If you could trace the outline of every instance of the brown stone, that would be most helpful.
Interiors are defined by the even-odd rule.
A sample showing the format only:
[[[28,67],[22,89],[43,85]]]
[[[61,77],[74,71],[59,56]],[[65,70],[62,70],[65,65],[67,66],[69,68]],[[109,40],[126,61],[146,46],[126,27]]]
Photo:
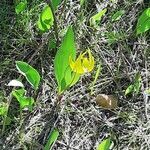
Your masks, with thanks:
[[[118,105],[118,99],[113,95],[109,95],[101,94],[97,96],[96,99],[96,104],[101,107],[108,109],[116,109]]]

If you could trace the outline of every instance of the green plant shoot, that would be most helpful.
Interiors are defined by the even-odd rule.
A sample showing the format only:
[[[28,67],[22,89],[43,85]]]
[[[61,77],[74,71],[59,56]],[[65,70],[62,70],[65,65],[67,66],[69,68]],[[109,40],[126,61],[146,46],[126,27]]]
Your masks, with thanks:
[[[39,16],[39,18],[37,24],[38,28],[40,31],[45,32],[47,31],[53,26],[54,20],[53,14],[51,8],[47,5],[46,5]]]
[[[109,150],[109,149],[111,145],[111,143],[112,143],[110,138],[108,138],[104,140],[98,145],[97,150]]]
[[[56,57],[55,55],[54,66],[55,76],[57,80],[58,84],[59,94],[61,93],[68,88],[72,86],[78,81],[80,76],[88,72],[90,72],[93,70],[94,66],[94,58],[91,53],[90,49],[83,53],[80,53],[79,57],[76,60],[76,52],[74,38],[74,34],[72,28],[73,27],[69,27],[67,32],[61,45],[61,46],[57,52]],[[84,56],[88,54],[88,58]]]
[[[104,16],[107,11],[106,7],[105,9],[104,9],[100,11],[96,14],[90,18],[90,26],[91,26],[98,27],[96,26],[100,23],[102,16]]]
[[[22,13],[26,8],[27,6],[27,0],[24,0],[20,2],[15,6],[15,12],[18,14]]]
[[[138,72],[135,77],[134,83],[129,86],[128,87],[125,92],[125,95],[127,95],[131,93],[135,93],[137,95],[139,92],[141,85],[141,76],[139,72]]]
[[[59,132],[58,129],[54,129],[50,135],[48,140],[44,148],[44,150],[51,150],[52,149],[52,145],[54,145],[57,140],[58,136],[59,136]]]
[[[72,75],[72,71],[69,65],[69,56],[73,56],[72,57],[74,60],[76,56],[76,51],[74,38],[74,34],[72,28],[73,27],[69,27],[60,47],[56,54],[54,61],[54,69],[55,75],[58,85],[58,89],[59,93],[63,92],[70,84],[72,81],[74,77]]]
[[[26,97],[25,95],[26,91],[22,88],[23,89],[14,90],[12,91],[12,95],[16,98],[20,105],[21,110],[22,109],[26,107],[27,107],[31,110],[32,110],[32,106],[34,103],[34,99],[31,97]]]

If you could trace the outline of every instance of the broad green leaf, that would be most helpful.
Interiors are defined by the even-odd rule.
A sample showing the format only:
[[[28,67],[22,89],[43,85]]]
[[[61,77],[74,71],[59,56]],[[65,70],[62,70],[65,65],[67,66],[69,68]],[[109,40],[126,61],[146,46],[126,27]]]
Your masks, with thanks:
[[[72,28],[73,27],[69,27],[60,47],[56,54],[54,61],[54,66],[55,76],[58,83],[59,92],[61,92],[66,89],[71,82],[72,80],[72,73],[71,69],[69,65],[69,56],[73,56],[72,57],[74,60],[76,56],[76,52],[74,38],[74,34]]]
[[[59,135],[59,133],[58,129],[54,129],[50,135],[50,136],[44,148],[44,150],[51,150],[52,146],[56,141]]]
[[[90,26],[92,26],[96,27],[99,23],[101,20],[102,16],[106,13],[107,9],[106,8],[102,10],[95,15],[90,18]]]
[[[124,10],[120,10],[116,12],[112,17],[112,21],[116,21],[120,19],[125,12]]]
[[[149,30],[150,28],[150,8],[148,8],[145,10],[144,11],[140,17],[139,16],[138,22],[136,28],[137,35],[138,34],[140,34],[145,32]]]
[[[23,89],[18,89],[20,90],[16,90],[12,91],[12,95],[17,99],[19,103],[21,108],[23,108],[27,107],[32,108],[32,106],[34,103],[34,99],[31,97],[26,97],[25,95],[26,91]]]
[[[1,102],[0,105],[0,114],[1,116],[5,116],[7,112],[8,107],[7,103]]]
[[[16,5],[15,10],[16,13],[18,14],[22,12],[26,9],[27,5],[27,1],[25,0],[23,1],[22,1]]]
[[[26,77],[27,81],[31,84],[34,89],[37,90],[39,85],[40,80],[40,76],[36,69],[35,69],[31,66],[25,62],[20,61],[16,61],[16,66],[19,72]]]
[[[112,139],[108,138],[104,140],[98,145],[97,150],[109,150],[109,149],[111,145],[111,140]]]
[[[39,17],[39,19],[37,23],[39,30],[43,31],[41,32],[46,32],[47,31],[52,27],[54,20],[53,14],[51,8],[47,5],[46,5],[41,13]]]
[[[58,6],[61,2],[61,0],[52,0],[52,5],[53,3],[54,10],[56,10]]]

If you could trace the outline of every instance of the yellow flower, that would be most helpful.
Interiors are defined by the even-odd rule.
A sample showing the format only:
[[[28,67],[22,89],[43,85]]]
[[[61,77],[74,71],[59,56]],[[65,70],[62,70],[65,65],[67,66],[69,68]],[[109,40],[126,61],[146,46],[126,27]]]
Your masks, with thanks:
[[[90,50],[88,49],[87,51],[79,55],[79,57],[74,61],[73,62],[71,55],[69,58],[69,62],[71,69],[75,72],[79,74],[82,74],[92,71],[94,67],[94,57],[92,55]],[[88,53],[88,58],[84,56]]]

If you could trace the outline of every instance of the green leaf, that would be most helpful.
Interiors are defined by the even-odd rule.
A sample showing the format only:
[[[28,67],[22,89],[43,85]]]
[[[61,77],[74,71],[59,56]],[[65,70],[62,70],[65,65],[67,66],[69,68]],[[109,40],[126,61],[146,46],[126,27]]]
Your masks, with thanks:
[[[95,15],[90,18],[90,26],[92,26],[96,27],[99,23],[101,20],[102,16],[106,13],[107,9],[106,8],[102,10]]]
[[[112,139],[108,138],[104,140],[98,145],[97,150],[109,150],[109,149],[111,145],[111,140]]]
[[[72,71],[69,64],[69,56],[73,56],[72,57],[74,60],[76,56],[76,52],[74,38],[74,34],[72,28],[73,27],[69,27],[65,36],[59,49],[56,54],[54,61],[54,66],[55,76],[58,84],[59,92],[60,93],[68,87],[68,86],[72,81],[73,76],[72,75]]]
[[[139,72],[138,72],[135,77],[134,82],[135,83],[131,84],[127,89],[126,88],[125,95],[127,95],[131,93],[135,92],[135,94],[138,94],[140,90],[141,84],[141,76]]]
[[[25,0],[21,2],[16,5],[15,10],[16,13],[19,14],[25,10],[27,6],[27,1]]]
[[[132,85],[128,86],[128,87],[125,91],[125,95],[127,95],[133,92],[134,92],[134,85]]]
[[[41,13],[39,17],[39,19],[37,23],[37,25],[40,31],[45,32],[49,30],[53,25],[54,19],[53,14],[51,8],[47,5],[46,5]]]
[[[137,34],[140,34],[145,32],[149,30],[150,28],[150,8],[148,8],[145,10],[144,11],[140,17],[139,16],[138,22],[136,28]]]
[[[44,150],[51,150],[52,146],[56,141],[59,135],[59,133],[58,129],[54,129],[50,135],[48,140],[44,148]]]
[[[34,103],[34,99],[31,97],[22,97],[17,101],[19,101],[21,108],[23,108],[28,107],[31,111],[32,109],[32,107]]]
[[[112,21],[116,21],[120,19],[125,12],[124,10],[120,10],[116,12],[112,17]]]
[[[70,84],[69,83],[69,87],[73,86],[75,83],[76,85],[76,83],[79,79],[80,78],[80,74],[74,73],[73,71],[72,76],[72,80]]]
[[[7,103],[1,102],[0,105],[0,114],[1,116],[5,116],[7,112],[8,107]]]
[[[16,61],[16,66],[19,72],[26,77],[27,81],[31,84],[34,89],[37,90],[39,85],[40,80],[40,76],[36,69],[35,69],[31,66],[25,62],[21,61]]]
[[[53,3],[54,10],[56,10],[58,6],[61,2],[61,0],[52,0],[52,5]]]
[[[17,90],[12,91],[12,95],[15,97],[17,98],[15,99],[19,99],[19,97],[23,97],[25,95],[26,91],[26,90],[22,88]]]
[[[34,99],[31,97],[26,97],[25,95],[26,91],[23,89],[18,89],[20,90],[16,90],[12,91],[12,95],[17,99],[19,103],[21,108],[23,108],[27,107],[32,108],[32,106],[34,103]]]

